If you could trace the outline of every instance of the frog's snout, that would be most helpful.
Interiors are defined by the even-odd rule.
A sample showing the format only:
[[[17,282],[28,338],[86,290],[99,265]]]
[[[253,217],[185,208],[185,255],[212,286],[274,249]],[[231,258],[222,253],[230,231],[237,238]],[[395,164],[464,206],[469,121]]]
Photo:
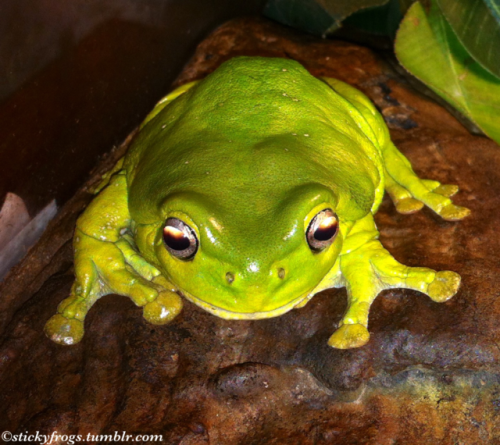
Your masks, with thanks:
[[[309,274],[304,274],[305,262],[296,262],[290,261],[290,255],[284,255],[278,260],[271,259],[247,258],[243,261],[236,262],[230,261],[222,262],[219,257],[212,263],[213,267],[206,269],[204,274],[192,274],[195,279],[193,289],[180,287],[180,290],[186,298],[213,314],[225,319],[259,319],[275,317],[288,312],[304,300],[317,285],[316,281],[312,282]]]
[[[223,309],[240,312],[245,309],[243,312],[261,312],[274,310],[283,304],[283,295],[285,294],[290,297],[293,293],[288,288],[288,278],[289,272],[286,266],[282,264],[265,267],[256,262],[250,262],[244,268],[228,267],[221,280],[227,294],[232,296],[224,300]]]
[[[277,277],[281,280],[285,279],[286,275],[286,269],[282,267],[278,267],[276,271],[276,273]],[[228,284],[232,284],[235,280],[235,278],[236,278],[234,273],[230,271],[226,273],[225,277]]]

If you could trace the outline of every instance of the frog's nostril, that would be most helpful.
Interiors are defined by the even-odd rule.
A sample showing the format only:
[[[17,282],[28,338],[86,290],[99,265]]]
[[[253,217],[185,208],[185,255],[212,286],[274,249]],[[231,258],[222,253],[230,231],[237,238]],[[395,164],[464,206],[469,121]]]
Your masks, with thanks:
[[[286,274],[285,269],[283,268],[279,268],[278,271],[278,276],[280,279],[284,279]]]
[[[232,284],[233,283],[235,278],[233,273],[229,272],[227,272],[226,275],[226,279],[228,283],[228,284]]]

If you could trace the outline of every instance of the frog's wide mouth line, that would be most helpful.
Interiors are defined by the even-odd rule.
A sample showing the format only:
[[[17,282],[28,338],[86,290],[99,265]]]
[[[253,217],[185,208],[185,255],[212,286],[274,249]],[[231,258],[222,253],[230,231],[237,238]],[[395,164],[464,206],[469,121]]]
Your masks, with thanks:
[[[279,316],[289,311],[309,299],[311,295],[311,291],[300,296],[288,303],[271,311],[253,312],[249,313],[239,312],[235,312],[220,308],[206,302],[183,290],[178,289],[178,292],[188,300],[210,313],[224,319],[231,320],[253,320],[271,318]]]

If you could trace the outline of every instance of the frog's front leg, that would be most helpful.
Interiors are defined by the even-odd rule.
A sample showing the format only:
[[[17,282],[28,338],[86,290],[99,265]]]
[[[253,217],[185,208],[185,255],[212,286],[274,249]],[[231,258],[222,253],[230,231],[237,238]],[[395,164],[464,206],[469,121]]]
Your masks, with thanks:
[[[417,290],[426,294],[434,301],[443,302],[449,299],[457,292],[460,282],[460,276],[454,272],[448,271],[437,272],[429,268],[417,267],[408,267],[395,260],[376,238],[377,230],[371,214],[356,223],[346,241],[346,248],[340,258],[340,268],[348,297],[348,308],[340,323],[339,329],[330,337],[328,344],[333,347],[341,349],[360,347],[367,343],[370,335],[367,329],[369,310],[372,303],[379,293],[385,289],[402,288]],[[365,241],[359,247],[355,245],[356,239]],[[354,244],[349,239],[354,240]]]
[[[58,313],[49,319],[45,327],[45,331],[48,337],[59,344],[73,344],[80,341],[84,333],[84,318],[91,307],[101,296],[112,293],[116,293],[130,297],[135,304],[143,307],[144,318],[155,324],[163,324],[174,318],[182,309],[182,302],[171,286],[154,266],[148,263],[136,250],[130,232],[131,221],[128,209],[128,199],[126,177],[122,170],[110,177],[109,183],[94,199],[77,221],[74,239],[75,271],[76,279],[72,287],[70,296],[61,302],[58,308]]]

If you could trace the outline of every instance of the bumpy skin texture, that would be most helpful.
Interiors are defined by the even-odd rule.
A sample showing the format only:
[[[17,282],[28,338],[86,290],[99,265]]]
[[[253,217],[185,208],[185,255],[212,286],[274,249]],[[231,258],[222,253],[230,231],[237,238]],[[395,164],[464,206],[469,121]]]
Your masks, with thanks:
[[[284,59],[238,57],[230,60],[205,79],[180,87],[161,101],[146,119],[128,154],[104,180],[98,195],[78,220],[74,239],[76,280],[70,296],[59,305],[58,313],[47,322],[46,334],[60,344],[74,344],[82,339],[84,317],[96,299],[111,292],[126,295],[143,308],[145,319],[156,324],[168,323],[183,309],[180,294],[217,316],[230,319],[255,319],[273,317],[305,304],[317,293],[330,287],[347,287],[348,308],[337,330],[328,342],[335,348],[359,347],[369,341],[368,314],[371,303],[382,290],[396,287],[420,290],[439,303],[455,295],[461,278],[454,272],[408,267],[398,263],[380,243],[373,217],[386,189],[400,213],[413,213],[426,205],[447,220],[460,220],[469,214],[468,209],[454,205],[449,198],[459,188],[416,177],[408,160],[392,145],[387,127],[371,102],[361,92],[338,80],[313,78],[299,63]],[[162,235],[167,218],[177,218],[190,226],[199,243],[193,259],[177,259],[166,248]],[[338,232],[327,247],[316,251],[308,244],[306,233],[316,214],[331,208],[338,220]]]

